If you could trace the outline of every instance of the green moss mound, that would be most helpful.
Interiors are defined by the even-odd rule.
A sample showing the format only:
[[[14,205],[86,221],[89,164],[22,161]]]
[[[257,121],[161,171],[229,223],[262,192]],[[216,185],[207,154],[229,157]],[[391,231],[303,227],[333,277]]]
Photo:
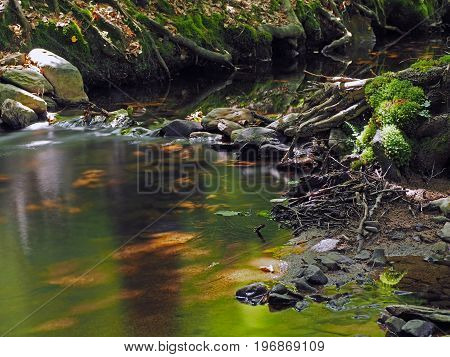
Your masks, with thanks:
[[[382,142],[384,150],[387,156],[394,161],[394,163],[400,167],[403,167],[407,165],[412,155],[412,150],[411,146],[402,131],[393,125],[388,125],[382,128]]]
[[[398,100],[384,101],[380,104],[376,111],[376,115],[380,120],[383,126],[390,125],[394,125],[401,129],[406,130],[411,130],[420,118],[424,118],[421,116],[422,110],[422,106],[416,102],[402,99],[403,100]]]

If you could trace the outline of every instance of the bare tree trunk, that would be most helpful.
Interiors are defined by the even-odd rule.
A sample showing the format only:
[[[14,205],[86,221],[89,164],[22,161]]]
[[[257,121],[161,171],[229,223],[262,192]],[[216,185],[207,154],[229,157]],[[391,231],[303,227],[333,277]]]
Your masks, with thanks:
[[[26,39],[30,39],[31,37],[31,29],[32,31],[31,25],[27,19],[23,10],[21,4],[19,0],[12,0],[11,5],[12,3],[13,9],[13,10],[16,14],[23,29]]]

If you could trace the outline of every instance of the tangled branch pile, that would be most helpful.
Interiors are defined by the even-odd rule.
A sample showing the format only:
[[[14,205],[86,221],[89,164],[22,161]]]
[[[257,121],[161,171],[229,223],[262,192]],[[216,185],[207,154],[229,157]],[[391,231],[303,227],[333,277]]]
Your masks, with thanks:
[[[383,202],[392,202],[399,199],[405,199],[406,191],[399,186],[389,183],[379,169],[374,168],[366,171],[353,171],[341,164],[328,153],[323,163],[321,172],[304,176],[298,184],[289,190],[287,204],[278,204],[273,208],[272,213],[276,220],[293,229],[295,235],[311,228],[331,229],[336,228],[349,228],[355,232],[355,240],[358,244],[358,249],[361,249],[364,241],[370,234],[379,233],[379,224],[375,219],[375,213]],[[355,222],[360,224],[355,228]]]

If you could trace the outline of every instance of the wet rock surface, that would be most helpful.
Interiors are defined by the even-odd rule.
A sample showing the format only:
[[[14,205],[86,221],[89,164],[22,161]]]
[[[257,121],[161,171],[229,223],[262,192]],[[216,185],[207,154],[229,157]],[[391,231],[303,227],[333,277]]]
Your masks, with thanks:
[[[6,129],[13,130],[17,130],[22,129],[30,125],[38,120],[37,114],[31,109],[16,101],[10,99],[6,99],[3,103],[1,107],[1,116],[2,124]]]

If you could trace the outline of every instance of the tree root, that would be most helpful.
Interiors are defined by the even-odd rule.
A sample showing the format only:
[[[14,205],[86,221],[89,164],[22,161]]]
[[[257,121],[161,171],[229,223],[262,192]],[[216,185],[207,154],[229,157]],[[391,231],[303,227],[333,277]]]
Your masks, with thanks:
[[[364,5],[360,4],[356,2],[352,2],[352,5],[356,7],[363,15],[369,18],[374,19],[379,27],[387,31],[394,32],[396,32],[403,35],[403,31],[402,31],[398,28],[394,26],[387,25],[387,24],[382,22],[377,14]]]
[[[31,36],[32,29],[31,25],[27,19],[23,10],[21,4],[19,0],[8,0],[8,1],[5,6],[6,9],[9,3],[10,4],[11,4],[13,10],[16,14],[19,20],[20,25],[22,26],[25,37],[28,40],[30,40]]]

